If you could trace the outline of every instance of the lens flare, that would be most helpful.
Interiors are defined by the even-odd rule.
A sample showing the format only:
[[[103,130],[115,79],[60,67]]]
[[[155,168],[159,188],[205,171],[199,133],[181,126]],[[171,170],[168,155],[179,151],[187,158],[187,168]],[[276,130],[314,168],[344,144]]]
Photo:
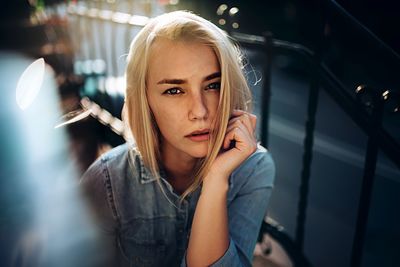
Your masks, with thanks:
[[[33,102],[38,94],[41,88],[43,82],[43,78],[45,73],[45,62],[43,58],[39,58],[26,68],[19,79],[16,89],[16,101],[18,106],[23,110],[27,109]]]

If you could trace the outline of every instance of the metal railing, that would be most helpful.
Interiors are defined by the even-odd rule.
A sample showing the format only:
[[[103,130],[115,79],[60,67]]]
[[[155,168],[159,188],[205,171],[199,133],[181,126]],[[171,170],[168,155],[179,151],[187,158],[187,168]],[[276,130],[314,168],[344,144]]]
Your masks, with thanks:
[[[301,255],[303,248],[305,229],[307,202],[312,161],[315,124],[319,92],[322,88],[334,101],[368,137],[367,151],[365,156],[363,182],[360,197],[356,227],[354,236],[352,253],[350,265],[356,267],[361,265],[363,247],[376,167],[378,150],[381,149],[394,164],[400,169],[400,145],[382,125],[383,108],[387,102],[398,96],[392,91],[382,90],[384,91],[373,90],[363,85],[354,90],[349,90],[340,79],[336,77],[326,64],[321,61],[321,55],[302,45],[273,38],[272,34],[267,33],[263,36],[251,35],[230,31],[231,36],[243,46],[260,50],[266,54],[266,61],[263,70],[263,79],[261,129],[261,141],[263,145],[268,146],[269,120],[271,89],[271,82],[273,58],[280,53],[293,53],[300,56],[312,66],[309,97],[307,105],[306,132],[304,140],[303,163],[301,174],[301,183],[299,191],[299,197],[295,238],[293,243]],[[96,8],[88,9],[69,9],[69,14],[82,18],[86,18],[137,27],[142,25],[147,18],[141,17],[141,23],[136,16],[128,16],[119,12],[105,12]],[[345,12],[333,1],[329,1],[328,8],[335,8],[345,16],[349,18],[349,23],[353,23],[362,31],[367,31],[364,27]],[[366,110],[365,106],[360,99],[363,94],[371,94],[373,102],[371,110]],[[394,51],[387,49],[395,58],[400,60],[399,56]],[[373,36],[380,45],[382,43],[379,39]],[[263,230],[268,231],[269,228],[264,226]],[[285,242],[290,242],[286,235]]]
[[[304,141],[303,166],[302,170],[295,239],[294,241],[301,252],[303,248],[307,203],[313,146],[315,120],[319,89],[323,88],[335,102],[362,130],[368,137],[367,151],[365,156],[363,180],[360,197],[356,227],[353,239],[353,245],[350,265],[356,267],[361,265],[363,247],[367,225],[378,154],[380,148],[392,162],[400,169],[400,144],[382,127],[383,109],[386,103],[393,101],[399,103],[398,92],[386,90],[373,90],[363,85],[356,88],[353,95],[349,94],[349,90],[345,86],[316,55],[313,51],[302,45],[272,38],[271,33],[263,36],[256,36],[232,32],[231,34],[239,43],[245,47],[260,49],[267,55],[267,60],[264,66],[263,100],[261,127],[262,131],[261,140],[264,145],[268,145],[269,104],[271,92],[271,68],[274,55],[284,52],[291,52],[301,56],[310,63],[313,68],[310,84],[310,90],[306,123],[306,133]],[[360,101],[362,94],[370,94],[373,103],[367,103],[371,108],[370,112],[366,111],[365,104]],[[390,50],[395,58],[399,58],[394,51]],[[357,26],[364,30],[361,24],[357,22]],[[400,105],[394,108],[398,112]]]

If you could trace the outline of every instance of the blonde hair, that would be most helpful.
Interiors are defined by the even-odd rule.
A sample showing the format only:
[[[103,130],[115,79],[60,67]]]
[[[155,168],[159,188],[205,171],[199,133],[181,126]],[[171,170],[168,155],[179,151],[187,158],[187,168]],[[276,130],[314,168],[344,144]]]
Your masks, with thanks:
[[[139,32],[131,43],[126,71],[126,118],[135,140],[138,149],[143,159],[145,165],[159,181],[159,167],[157,163],[161,160],[160,149],[160,134],[146,96],[146,78],[151,47],[157,38],[166,38],[173,41],[182,41],[200,43],[210,46],[214,51],[218,59],[221,70],[221,85],[218,109],[214,120],[215,130],[211,135],[209,143],[207,156],[199,161],[196,168],[193,182],[181,196],[181,200],[197,189],[201,184],[203,178],[207,173],[218,154],[223,143],[228,122],[233,109],[239,109],[251,112],[251,94],[243,72],[243,63],[241,51],[231,40],[226,33],[210,22],[192,13],[185,11],[176,11],[161,15],[153,19]]]

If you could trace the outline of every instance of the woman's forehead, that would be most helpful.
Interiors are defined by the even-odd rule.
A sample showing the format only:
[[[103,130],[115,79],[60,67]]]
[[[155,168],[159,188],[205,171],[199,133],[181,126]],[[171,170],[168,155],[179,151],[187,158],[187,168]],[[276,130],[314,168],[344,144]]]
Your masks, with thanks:
[[[160,78],[188,78],[194,75],[207,75],[211,73],[220,71],[220,65],[213,48],[208,45],[196,42],[179,41],[175,41],[164,38],[155,41],[150,53],[148,73],[149,79]],[[182,77],[176,77],[176,75],[180,76]],[[161,76],[167,76],[165,77],[159,77]]]
[[[176,40],[170,39],[166,37],[160,36],[159,36],[155,38],[150,46],[150,55],[154,54],[155,53],[165,52],[173,48],[177,49],[181,48],[190,47],[188,48],[194,47],[198,48],[199,47],[206,47],[212,49],[210,50],[214,50],[214,48],[210,43],[206,43],[199,40],[177,39]]]

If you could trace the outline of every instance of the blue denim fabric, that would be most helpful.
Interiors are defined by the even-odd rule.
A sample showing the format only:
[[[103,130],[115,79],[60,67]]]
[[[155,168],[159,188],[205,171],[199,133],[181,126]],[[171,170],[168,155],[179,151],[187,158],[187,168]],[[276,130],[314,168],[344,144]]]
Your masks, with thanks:
[[[109,246],[107,250],[110,260],[104,265],[115,266],[186,266],[185,255],[188,243],[194,213],[201,189],[197,190],[182,202],[162,173],[159,183],[144,165],[140,155],[133,146],[125,144],[106,153],[91,166],[82,177],[81,184],[89,201],[92,205],[96,221],[103,234],[104,240]],[[273,161],[266,149],[259,145],[256,151],[232,173],[229,179],[229,189],[227,201],[229,224],[230,244],[228,249],[222,257],[211,266],[251,266],[253,252],[261,223],[265,215],[274,180],[275,170]]]

